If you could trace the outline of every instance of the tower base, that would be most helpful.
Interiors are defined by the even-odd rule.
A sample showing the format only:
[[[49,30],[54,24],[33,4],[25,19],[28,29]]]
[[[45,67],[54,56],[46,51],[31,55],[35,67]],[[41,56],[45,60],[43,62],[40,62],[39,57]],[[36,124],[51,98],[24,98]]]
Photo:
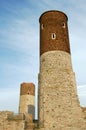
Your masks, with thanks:
[[[72,69],[71,58],[69,53],[62,51],[51,51],[44,53],[41,57],[41,65],[39,77],[39,109],[39,126],[40,130],[86,130],[86,121],[82,112],[82,107],[81,109],[77,94],[76,84],[75,79],[75,75]]]

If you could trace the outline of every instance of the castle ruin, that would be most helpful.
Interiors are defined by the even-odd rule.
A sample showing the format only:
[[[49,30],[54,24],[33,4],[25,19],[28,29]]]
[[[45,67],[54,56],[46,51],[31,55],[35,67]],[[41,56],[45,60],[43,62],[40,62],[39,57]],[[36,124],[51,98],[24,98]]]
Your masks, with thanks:
[[[73,72],[71,60],[70,46],[68,32],[68,28],[67,23],[68,19],[66,15],[62,12],[58,11],[47,11],[41,15],[39,20],[40,24],[40,69],[38,79],[39,83],[38,84],[38,121],[35,120],[35,85],[32,83],[25,83],[21,84],[20,92],[19,113],[20,114],[16,115],[12,112],[0,112],[0,130],[86,130],[86,108],[81,108],[79,100],[77,94],[77,90],[75,77],[75,73]]]

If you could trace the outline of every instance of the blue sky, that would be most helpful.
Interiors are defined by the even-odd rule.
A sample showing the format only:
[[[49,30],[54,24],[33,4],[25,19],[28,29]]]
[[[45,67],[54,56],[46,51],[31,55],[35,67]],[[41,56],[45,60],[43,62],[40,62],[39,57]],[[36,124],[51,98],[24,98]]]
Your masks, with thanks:
[[[74,0],[22,0],[0,0],[0,110],[11,110],[15,112],[18,112],[19,97],[20,85],[23,82],[34,82],[36,86],[37,89],[38,85],[38,81],[39,63],[39,18],[42,13],[48,10],[58,10],[62,11],[66,13],[68,17],[69,35],[70,40],[71,52],[72,61],[73,67],[74,72],[75,72],[78,91],[78,93],[81,105],[86,106],[86,76],[86,9],[85,4],[86,6],[86,0],[78,0],[78,2]],[[36,88],[36,92],[37,94],[37,90]]]

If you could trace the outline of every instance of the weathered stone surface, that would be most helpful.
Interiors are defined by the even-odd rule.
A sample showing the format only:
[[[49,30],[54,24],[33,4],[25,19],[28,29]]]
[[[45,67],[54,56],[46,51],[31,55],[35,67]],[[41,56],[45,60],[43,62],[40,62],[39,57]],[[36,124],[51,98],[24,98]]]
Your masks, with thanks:
[[[75,75],[72,69],[71,58],[69,53],[62,51],[49,51],[41,55],[40,65],[39,84],[39,109],[39,125],[40,129],[44,127],[44,130],[66,130],[75,130],[73,129],[81,130],[85,130],[86,128],[86,121],[84,116],[83,115],[82,109],[80,106],[79,100],[78,99],[76,86]],[[85,110],[83,110],[84,112],[85,114]]]
[[[1,112],[0,113],[0,130],[29,130],[33,130],[34,126],[34,123],[32,121],[32,115],[28,115],[27,114],[28,118],[24,115],[20,114],[16,115],[12,112],[8,111],[3,111]],[[29,129],[28,128],[29,125]]]
[[[31,95],[23,95],[21,96],[20,97],[20,107],[19,112],[22,113],[28,113],[28,105],[32,105],[35,106],[35,97]]]

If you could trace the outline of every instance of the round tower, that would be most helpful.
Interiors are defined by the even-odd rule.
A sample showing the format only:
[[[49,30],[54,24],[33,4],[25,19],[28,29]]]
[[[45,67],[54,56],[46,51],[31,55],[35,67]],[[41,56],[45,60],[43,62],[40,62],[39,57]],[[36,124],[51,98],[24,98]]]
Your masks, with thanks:
[[[22,83],[20,89],[20,98],[19,109],[19,113],[30,114],[32,114],[34,120],[35,118],[35,85],[32,83]]]
[[[69,40],[67,23],[68,19],[66,15],[62,12],[58,11],[48,11],[44,13],[43,13],[40,18],[39,20],[40,24],[40,64],[39,83],[39,127],[48,130],[63,130],[65,127],[65,130],[70,129],[71,124],[78,123],[79,119],[80,116],[81,118],[81,108],[80,108],[78,99],[77,94],[76,86],[75,75],[72,68],[71,58],[70,51],[70,47]],[[74,115],[79,115],[77,120],[77,116]]]
[[[46,12],[41,15],[39,20],[40,24],[40,54],[43,54],[45,52],[55,50],[60,50],[70,53],[69,41],[68,32],[67,22],[68,20],[67,16],[63,12],[57,11],[50,11]]]

